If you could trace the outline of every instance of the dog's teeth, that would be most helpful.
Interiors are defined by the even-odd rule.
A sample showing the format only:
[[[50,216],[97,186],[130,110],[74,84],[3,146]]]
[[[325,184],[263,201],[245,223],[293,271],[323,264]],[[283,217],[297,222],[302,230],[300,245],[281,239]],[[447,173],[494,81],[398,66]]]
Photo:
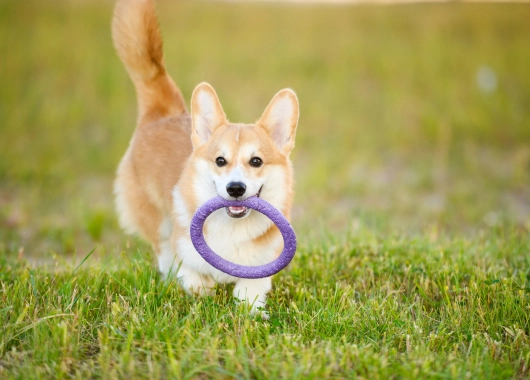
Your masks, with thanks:
[[[234,214],[238,214],[242,213],[246,211],[246,207],[242,206],[230,206],[229,209],[230,212]]]

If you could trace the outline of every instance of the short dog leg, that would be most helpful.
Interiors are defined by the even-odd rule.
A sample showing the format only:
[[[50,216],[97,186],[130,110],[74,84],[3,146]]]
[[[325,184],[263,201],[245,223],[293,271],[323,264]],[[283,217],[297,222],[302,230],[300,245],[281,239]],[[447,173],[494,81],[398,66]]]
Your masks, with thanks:
[[[164,279],[168,278],[170,276],[174,276],[179,269],[180,261],[171,248],[170,241],[164,240],[159,243],[158,261],[159,269]]]
[[[176,274],[176,277],[184,290],[189,294],[194,294],[202,296],[209,295],[213,295],[213,290],[215,283],[211,277],[201,275],[197,272],[186,267],[181,265]]]
[[[234,288],[233,296],[239,299],[239,300],[244,301],[251,307],[251,314],[261,314],[262,318],[268,319],[268,314],[263,308],[265,307],[266,299],[266,294],[270,291],[272,286],[271,281],[271,277],[265,277],[267,278],[255,279],[242,279],[238,280]]]
[[[178,261],[179,259],[172,252],[168,243],[162,246],[161,253],[158,258],[159,264],[159,269],[165,279],[172,277],[177,278],[183,289],[189,294],[208,295],[212,294],[215,283],[211,277],[201,275],[197,272],[188,268]]]

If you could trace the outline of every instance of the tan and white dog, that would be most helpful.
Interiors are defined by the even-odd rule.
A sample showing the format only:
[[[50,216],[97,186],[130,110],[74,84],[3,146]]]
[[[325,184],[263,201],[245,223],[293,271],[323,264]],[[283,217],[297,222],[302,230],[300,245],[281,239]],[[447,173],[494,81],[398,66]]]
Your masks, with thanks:
[[[256,195],[268,201],[289,219],[293,195],[293,173],[289,156],[294,144],[299,112],[298,100],[294,92],[288,88],[278,92],[255,124],[235,124],[228,121],[213,88],[208,83],[201,83],[194,90],[191,101],[191,113],[188,114],[182,94],[166,71],[163,59],[162,41],[152,0],[119,0],[116,6],[112,26],[114,44],[136,87],[139,111],[138,124],[128,148],[119,166],[115,183],[115,194],[120,223],[126,232],[138,234],[150,242],[158,257],[159,268],[164,276],[175,275],[187,293],[209,294],[215,283],[235,283],[234,296],[241,300],[246,300],[254,313],[265,305],[266,295],[271,290],[271,278],[255,279],[242,279],[233,277],[217,270],[203,260],[191,243],[189,229],[191,218],[200,205],[218,195],[228,199],[243,199]],[[278,256],[283,246],[281,234],[275,225],[264,215],[243,207],[229,207],[215,211],[205,222],[204,233],[208,245],[218,254],[228,260],[243,265],[260,265],[270,262]]]

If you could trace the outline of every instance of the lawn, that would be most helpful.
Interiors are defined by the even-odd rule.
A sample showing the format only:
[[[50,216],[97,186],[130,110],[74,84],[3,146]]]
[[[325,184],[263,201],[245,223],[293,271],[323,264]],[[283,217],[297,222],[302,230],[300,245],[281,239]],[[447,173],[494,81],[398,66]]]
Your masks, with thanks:
[[[270,321],[252,317],[233,303],[229,287],[220,286],[213,297],[195,299],[184,294],[173,281],[160,280],[148,245],[119,231],[113,208],[111,191],[114,171],[134,128],[136,109],[134,89],[115,53],[110,36],[112,2],[100,0],[0,1],[0,345],[0,378],[353,378],[530,378],[530,43],[530,4],[418,4],[378,6],[360,5],[341,6],[160,1],[158,6],[168,68],[188,100],[195,84],[208,80],[216,89],[230,121],[255,121],[275,92],[284,87],[293,87],[300,99],[301,115],[293,158],[297,182],[293,222],[301,245],[291,266],[276,276],[268,305]]]

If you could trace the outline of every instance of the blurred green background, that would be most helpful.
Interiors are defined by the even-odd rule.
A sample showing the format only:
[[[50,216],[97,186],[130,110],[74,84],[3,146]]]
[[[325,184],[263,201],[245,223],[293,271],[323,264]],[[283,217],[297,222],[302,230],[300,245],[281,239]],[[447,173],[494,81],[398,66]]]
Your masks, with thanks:
[[[530,230],[530,4],[478,4],[446,3],[373,6],[369,5],[344,6],[162,1],[158,4],[168,69],[188,100],[195,85],[206,80],[215,87],[231,122],[251,122],[257,119],[275,92],[287,86],[297,91],[302,108],[294,157],[297,185],[293,222],[303,241],[318,238],[329,231],[339,234],[363,226],[382,232],[446,234],[472,234],[492,225],[507,224]],[[115,170],[133,132],[136,116],[135,90],[114,51],[110,34],[112,1],[27,1],[0,0],[0,255],[23,255],[38,263],[50,256],[77,253],[84,255],[97,244],[100,253],[149,248],[138,241],[124,236],[117,226],[112,197],[112,183]]]

